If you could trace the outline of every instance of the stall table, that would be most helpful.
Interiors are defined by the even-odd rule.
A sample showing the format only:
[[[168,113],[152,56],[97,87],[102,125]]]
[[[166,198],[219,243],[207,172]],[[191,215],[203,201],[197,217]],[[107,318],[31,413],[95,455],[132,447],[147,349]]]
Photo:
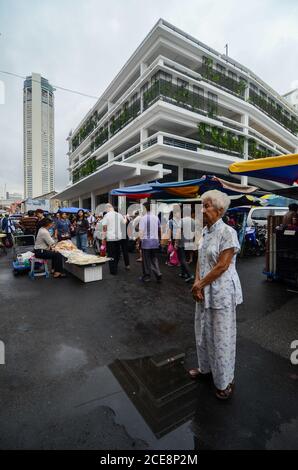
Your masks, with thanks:
[[[99,263],[93,263],[85,265],[80,265],[78,264],[65,262],[65,270],[72,274],[78,278],[85,283],[90,282],[102,280],[102,265],[106,263],[106,261]]]
[[[106,257],[101,257],[94,255],[85,254],[79,250],[71,250],[57,249],[58,252],[63,256],[65,261],[64,266],[65,270],[72,274],[78,278],[85,283],[90,282],[102,280],[102,266],[111,259]]]

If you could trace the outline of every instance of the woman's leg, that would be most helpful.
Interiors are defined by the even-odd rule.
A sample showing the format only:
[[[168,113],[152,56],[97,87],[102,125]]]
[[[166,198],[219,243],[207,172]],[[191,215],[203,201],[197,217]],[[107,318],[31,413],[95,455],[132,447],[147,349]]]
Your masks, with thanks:
[[[48,250],[34,250],[36,258],[45,259],[50,259],[52,262],[52,268],[55,272],[59,273],[63,273],[63,256],[59,253],[54,251]]]
[[[188,265],[186,261],[185,249],[182,247],[178,247],[178,255],[181,267],[181,274],[183,275],[187,275],[188,277],[188,279],[192,275]]]
[[[59,253],[57,252],[53,252],[52,264],[53,268],[56,273],[62,273],[64,272],[63,261],[63,256]]]
[[[76,237],[76,242],[77,248],[81,250],[81,240],[80,236],[81,238],[80,234],[77,234]]]
[[[225,390],[234,380],[235,359],[236,351],[236,306],[232,305],[230,308],[222,309],[208,309],[207,314],[207,327],[206,331],[207,335],[207,339],[208,351],[213,378],[215,387],[220,390]]]
[[[85,234],[81,234],[81,250],[84,252],[88,251],[87,250],[87,233],[83,233]]]
[[[128,267],[130,265],[128,249],[128,240],[126,239],[121,239],[120,244],[123,256],[125,267]]]
[[[207,339],[206,332],[206,311],[204,308],[202,303],[196,303],[195,320],[195,335],[197,351],[198,363],[198,368],[202,374],[206,374],[210,372],[210,363],[209,359]]]

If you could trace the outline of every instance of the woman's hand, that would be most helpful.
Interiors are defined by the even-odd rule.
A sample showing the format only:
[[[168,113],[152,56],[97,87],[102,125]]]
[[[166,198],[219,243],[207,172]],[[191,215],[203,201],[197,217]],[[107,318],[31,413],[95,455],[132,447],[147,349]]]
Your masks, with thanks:
[[[194,284],[193,283],[192,291],[193,297],[195,301],[199,302],[204,300],[204,296],[203,289],[201,284],[201,280],[196,280]]]

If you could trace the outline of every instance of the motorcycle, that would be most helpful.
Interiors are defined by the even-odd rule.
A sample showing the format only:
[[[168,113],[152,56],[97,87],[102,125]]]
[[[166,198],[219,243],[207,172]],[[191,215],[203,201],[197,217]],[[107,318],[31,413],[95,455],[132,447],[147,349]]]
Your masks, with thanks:
[[[244,255],[260,256],[264,254],[266,250],[266,228],[256,225],[250,227],[246,227],[245,231],[244,248]]]

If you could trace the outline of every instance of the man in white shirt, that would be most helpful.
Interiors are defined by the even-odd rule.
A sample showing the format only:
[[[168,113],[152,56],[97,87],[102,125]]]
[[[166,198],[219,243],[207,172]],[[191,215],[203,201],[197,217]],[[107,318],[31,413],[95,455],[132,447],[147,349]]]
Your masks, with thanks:
[[[121,241],[123,237],[123,226],[125,225],[125,221],[122,215],[114,210],[114,207],[110,204],[106,204],[105,210],[107,212],[104,217],[102,223],[103,231],[102,235],[103,237],[103,243],[107,248],[107,255],[113,259],[109,263],[110,272],[113,276],[117,274],[118,265],[120,257]]]

